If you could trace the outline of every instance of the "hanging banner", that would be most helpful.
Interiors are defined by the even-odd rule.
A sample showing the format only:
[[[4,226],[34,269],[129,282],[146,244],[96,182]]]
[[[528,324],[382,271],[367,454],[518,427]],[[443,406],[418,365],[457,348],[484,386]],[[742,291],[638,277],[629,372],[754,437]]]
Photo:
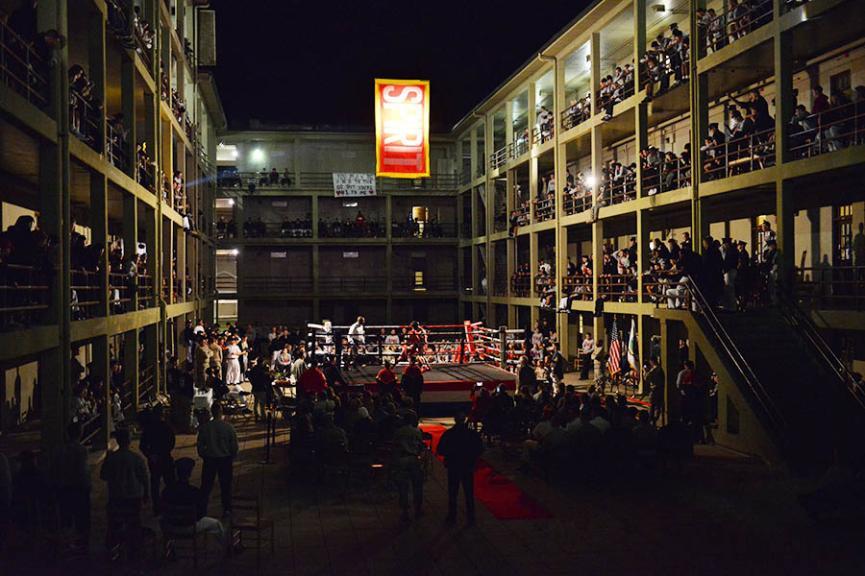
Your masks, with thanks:
[[[375,79],[376,168],[376,176],[400,178],[414,178],[430,176],[429,143],[429,81],[417,80],[397,80]]]
[[[333,180],[334,194],[336,198],[351,197],[376,196],[376,184],[374,175],[366,173],[332,173]]]

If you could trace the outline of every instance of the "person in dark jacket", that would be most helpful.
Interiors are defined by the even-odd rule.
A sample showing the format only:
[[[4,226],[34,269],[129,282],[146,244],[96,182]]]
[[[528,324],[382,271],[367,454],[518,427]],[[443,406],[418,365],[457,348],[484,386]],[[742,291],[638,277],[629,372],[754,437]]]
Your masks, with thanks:
[[[149,419],[143,429],[139,447],[143,455],[147,458],[150,480],[150,488],[154,515],[158,516],[160,512],[160,501],[161,485],[164,480],[166,485],[172,483],[174,476],[174,465],[171,453],[175,446],[175,433],[169,425],[163,420],[163,408],[161,404],[157,404],[153,409]]]
[[[167,510],[173,507],[195,507],[196,530],[201,533],[210,533],[215,535],[221,544],[225,543],[224,527],[218,519],[206,516],[207,504],[200,489],[190,484],[191,475],[196,462],[191,458],[184,457],[177,460],[176,465],[177,477],[176,481],[168,485],[162,493],[161,500],[163,507]],[[172,530],[187,530],[187,526],[175,526],[168,520],[162,520],[162,530],[170,534]],[[166,516],[170,515],[166,511]]]
[[[699,277],[702,290],[707,301],[711,306],[716,306],[723,290],[722,256],[712,237],[707,235],[703,240],[702,245],[703,250]]]
[[[404,370],[401,380],[401,389],[412,399],[415,412],[420,418],[421,404],[421,397],[423,392],[424,380],[423,375],[417,364],[415,356],[409,356],[409,364]]]
[[[254,399],[254,417],[256,422],[260,420],[262,421],[266,419],[266,409],[271,400],[272,394],[272,385],[273,379],[267,365],[267,358],[262,356],[248,374]]]
[[[466,425],[466,418],[464,413],[460,412],[454,416],[455,425],[443,433],[437,448],[438,455],[444,458],[444,463],[447,469],[448,477],[448,511],[447,522],[452,523],[456,522],[457,498],[460,486],[462,486],[466,501],[466,517],[468,525],[473,525],[475,521],[474,484],[474,473],[477,461],[484,448],[480,435]]]

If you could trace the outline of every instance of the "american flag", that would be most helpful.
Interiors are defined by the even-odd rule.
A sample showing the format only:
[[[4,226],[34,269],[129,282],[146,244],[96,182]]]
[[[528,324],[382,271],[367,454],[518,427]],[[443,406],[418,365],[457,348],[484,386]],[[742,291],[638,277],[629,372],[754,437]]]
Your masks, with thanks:
[[[609,355],[607,364],[610,375],[614,375],[620,372],[621,368],[621,351],[622,353],[620,337],[615,319],[614,319],[610,336]]]

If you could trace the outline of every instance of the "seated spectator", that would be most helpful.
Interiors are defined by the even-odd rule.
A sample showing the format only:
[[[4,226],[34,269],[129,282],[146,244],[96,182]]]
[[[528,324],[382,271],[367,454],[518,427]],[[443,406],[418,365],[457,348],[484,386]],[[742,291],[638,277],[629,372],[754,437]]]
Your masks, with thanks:
[[[176,481],[169,484],[164,488],[161,496],[162,506],[165,511],[161,525],[163,532],[169,537],[174,533],[186,531],[190,526],[172,524],[175,517],[171,512],[181,507],[194,509],[195,530],[199,533],[215,535],[221,545],[225,545],[225,531],[223,525],[218,519],[206,516],[207,504],[200,489],[190,483],[191,475],[196,462],[191,458],[179,458],[175,463]]]

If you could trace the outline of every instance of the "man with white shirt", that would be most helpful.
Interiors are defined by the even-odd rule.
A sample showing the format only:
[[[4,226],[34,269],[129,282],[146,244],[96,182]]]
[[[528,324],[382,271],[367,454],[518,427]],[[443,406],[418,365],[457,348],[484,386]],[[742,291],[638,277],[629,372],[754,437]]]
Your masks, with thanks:
[[[356,322],[351,325],[348,332],[350,342],[353,348],[361,347],[365,342],[365,332],[364,328],[365,320],[363,316],[358,316]]]
[[[595,343],[591,334],[587,332],[584,336],[580,351],[580,380],[587,380],[589,376],[589,372],[592,364],[592,355],[595,350]]]
[[[350,349],[350,359],[347,363],[347,366],[358,365],[358,361],[360,357],[364,352],[365,336],[365,318],[362,316],[358,316],[356,321],[349,327],[348,336],[348,342]]]

